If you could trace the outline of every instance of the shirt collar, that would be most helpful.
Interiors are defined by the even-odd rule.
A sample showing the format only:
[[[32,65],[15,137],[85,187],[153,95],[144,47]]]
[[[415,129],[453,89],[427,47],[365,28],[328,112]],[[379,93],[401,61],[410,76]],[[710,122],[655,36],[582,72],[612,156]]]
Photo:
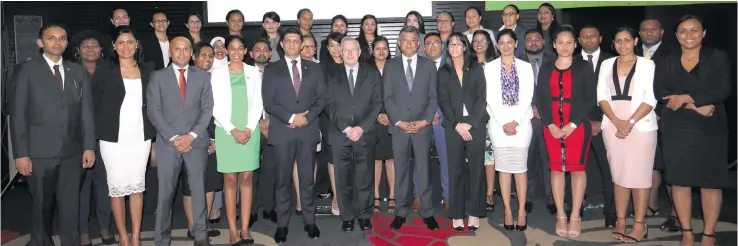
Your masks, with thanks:
[[[283,56],[285,57],[285,61],[286,61],[288,65],[291,65],[293,60],[297,61],[298,64],[301,64],[301,57],[299,56],[295,59],[288,58],[287,56]]]
[[[41,55],[43,56],[43,57],[50,66],[53,67],[55,65],[60,65],[58,66],[62,67],[62,63],[63,59],[59,59],[59,61],[58,62],[54,62],[47,56],[46,55],[46,54]]]
[[[597,59],[599,57],[601,50],[599,47],[596,51],[591,54],[593,57],[593,59]],[[589,54],[584,51],[584,49],[582,49],[581,52],[582,55],[585,60],[587,60]]]
[[[662,42],[663,41],[659,41],[658,43],[653,45],[652,47],[651,45],[650,52],[652,52],[652,53],[656,51]],[[647,47],[644,45],[642,45],[642,47],[644,51],[644,53]]]
[[[506,26],[504,25],[503,24],[499,30],[500,31],[504,30],[505,28],[506,30]],[[510,30],[514,30],[513,31],[517,28],[517,24]]]
[[[175,71],[175,72],[179,72],[179,69],[184,69],[186,73],[187,71],[188,73],[188,70],[189,66],[180,67],[173,63],[172,62],[172,66]]]
[[[356,64],[352,67],[350,67],[344,63],[345,70],[348,75],[349,71],[349,70],[353,69],[356,73],[358,71],[359,67],[359,63]]]
[[[409,59],[412,59],[412,61],[417,61],[417,53],[416,53],[411,57],[406,57],[403,53],[402,56],[403,63],[407,63],[408,58]]]

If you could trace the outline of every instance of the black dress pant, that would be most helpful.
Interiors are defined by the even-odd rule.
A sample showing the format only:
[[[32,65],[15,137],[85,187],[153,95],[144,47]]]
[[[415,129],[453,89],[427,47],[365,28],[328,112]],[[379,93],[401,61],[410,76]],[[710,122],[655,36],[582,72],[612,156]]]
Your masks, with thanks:
[[[605,148],[601,131],[600,134],[592,137],[590,154],[593,154],[593,158],[589,158],[590,164],[588,165],[597,165],[599,172],[599,177],[594,177],[601,180],[602,186],[602,192],[604,199],[604,215],[609,216],[615,216],[616,214],[614,202],[614,191],[610,168],[607,156],[607,152]],[[596,163],[590,163],[595,161]]]
[[[298,138],[294,138],[283,144],[273,145],[274,155],[273,155],[276,166],[276,176],[275,209],[279,227],[286,227],[289,222],[293,205],[294,189],[292,185],[293,171],[295,161],[297,161],[299,184],[300,199],[302,207],[302,217],[304,224],[314,224],[315,215],[314,196],[313,191],[314,187],[313,172],[315,164],[315,149],[317,142],[302,141]]]
[[[58,230],[62,246],[68,246],[79,245],[79,232],[78,228],[79,214],[79,195],[82,177],[84,170],[82,166],[82,154],[78,153],[68,157],[52,158],[31,158],[33,169],[32,175],[24,178],[28,181],[32,202],[31,214],[32,225],[30,241],[28,245],[35,246],[47,246],[54,245],[51,236],[55,204],[57,209],[58,221]]]
[[[95,165],[91,168],[83,171],[83,178],[81,182],[82,186],[80,190],[79,217],[79,234],[89,234],[89,222],[92,205],[94,202],[94,209],[96,213],[96,218],[99,230],[110,230],[112,223],[112,219],[111,201],[108,195],[109,193],[107,182],[107,175],[103,160],[98,147],[96,154]]]
[[[450,204],[449,203],[450,216],[454,219],[463,219],[466,214],[477,217],[483,217],[486,215],[485,206],[485,193],[486,183],[484,167],[485,145],[485,140],[486,128],[474,128],[469,131],[472,136],[472,141],[465,142],[461,137],[454,129],[445,129],[446,141],[446,146],[448,153],[449,194]],[[468,201],[468,212],[465,206]]]
[[[254,174],[254,180],[253,178],[254,186],[253,188],[255,192],[254,194],[252,206],[252,214],[256,213],[259,206],[265,211],[273,211],[275,208],[275,198],[276,174],[276,165],[273,154],[274,149],[272,145],[267,144],[267,138],[261,133],[261,162],[260,167]]]
[[[373,134],[365,134],[356,142],[350,142],[345,145],[332,145],[332,150],[335,172],[336,192],[340,212],[340,217],[342,221],[352,221],[356,218],[363,219],[370,219],[373,214],[374,180],[374,149],[376,141]]]

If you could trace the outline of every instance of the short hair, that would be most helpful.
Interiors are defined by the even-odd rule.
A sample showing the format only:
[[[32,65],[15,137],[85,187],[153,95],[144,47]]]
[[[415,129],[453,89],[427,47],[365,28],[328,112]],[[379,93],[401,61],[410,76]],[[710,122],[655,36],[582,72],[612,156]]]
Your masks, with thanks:
[[[280,42],[283,41],[284,37],[285,37],[289,34],[295,34],[299,36],[300,41],[302,41],[304,37],[303,35],[298,29],[294,28],[288,28],[281,37]]]
[[[237,14],[241,15],[242,19],[244,19],[244,15],[243,14],[240,10],[236,9],[232,9],[234,10],[230,10],[227,14],[225,19],[226,19],[227,22],[230,18],[232,14]]]
[[[429,37],[439,37],[437,38],[441,39],[441,37],[439,33],[437,32],[431,32],[426,34],[423,41],[425,42]]]
[[[506,5],[503,9],[503,10],[508,7],[512,7],[515,11],[516,14],[519,14],[520,12],[519,7],[514,4],[510,4]]]
[[[341,43],[342,45],[345,41],[356,42],[357,42],[357,46],[359,46],[358,44],[358,40],[352,37],[348,36],[344,36],[341,40],[340,44]]]
[[[440,16],[445,14],[449,16],[452,22],[455,22],[453,14],[447,11],[443,11],[437,15],[437,18],[440,17]],[[475,7],[470,7],[470,9],[473,8]]]
[[[648,17],[646,18],[639,23],[639,28],[642,24],[643,25],[644,22],[649,21],[655,21],[659,23],[659,26],[662,30],[663,28],[662,23],[658,18],[652,17]]]
[[[419,30],[416,28],[412,26],[405,26],[402,28],[401,29],[399,34],[401,35],[403,33],[416,33],[414,34],[419,35]]]
[[[77,33],[73,38],[71,44],[75,47],[79,48],[82,44],[84,41],[93,39],[97,41],[101,46],[103,45],[102,36],[100,33],[94,30],[84,30],[84,31]]]
[[[497,33],[496,38],[497,41],[499,41],[501,37],[505,36],[506,35],[511,37],[514,41],[518,41],[518,39],[515,33],[512,29],[505,28]]]
[[[128,12],[125,8],[121,7],[113,7],[111,12],[109,13],[111,13],[111,17],[109,18],[113,18],[112,14],[116,13],[114,12],[120,10],[121,10],[125,11],[128,16]]]
[[[304,12],[308,12],[312,13],[312,11],[308,8],[302,8],[304,9],[300,9],[297,14],[297,19],[299,20],[301,16]]]
[[[48,29],[54,27],[56,27],[64,29],[66,33],[66,28],[63,24],[56,22],[50,22],[45,24],[40,28],[40,29],[38,33],[38,39],[43,39],[43,32]]]
[[[596,30],[597,30],[598,35],[600,35],[601,37],[600,30],[593,24],[587,24],[585,25],[580,29],[579,34],[581,34],[581,31],[586,28],[592,28]]]
[[[206,47],[212,49],[214,52],[214,50],[213,46],[209,43],[204,41],[203,41],[196,43],[193,47],[193,54],[195,58],[198,58],[200,55],[200,51],[201,49]]]
[[[475,6],[470,6],[472,7],[467,8],[464,13],[465,17],[466,16],[466,12],[468,12],[470,10],[475,10],[479,16],[482,16],[482,10]],[[452,19],[453,21],[453,17],[452,15]]]
[[[265,39],[257,39],[251,46],[249,50],[253,51],[255,48],[256,44],[261,43],[262,43],[266,44],[269,50],[271,51],[272,49],[271,45],[269,41]]]
[[[525,33],[525,35],[526,39],[528,35],[536,33],[540,35],[541,37],[542,38],[543,38],[543,34],[539,29],[535,28],[530,28],[532,29],[528,29]]]

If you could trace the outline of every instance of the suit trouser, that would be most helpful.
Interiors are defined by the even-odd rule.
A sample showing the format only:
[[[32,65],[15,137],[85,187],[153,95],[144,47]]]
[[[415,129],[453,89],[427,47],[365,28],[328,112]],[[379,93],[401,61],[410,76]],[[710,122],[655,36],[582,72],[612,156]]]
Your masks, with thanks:
[[[62,246],[79,245],[78,235],[79,209],[79,192],[83,173],[81,153],[69,157],[49,158],[32,158],[33,171],[31,176],[24,177],[28,182],[30,192],[32,199],[32,224],[30,246],[45,246],[54,245],[51,235],[54,212],[54,204],[56,204],[58,219],[58,230]]]
[[[192,148],[192,150],[186,153],[182,153],[177,151],[165,141],[157,141],[157,173],[159,181],[158,198],[157,204],[155,234],[155,242],[157,246],[169,246],[171,241],[172,217],[172,205],[183,163],[186,167],[187,171],[189,187],[191,192],[193,221],[192,233],[196,240],[207,240],[205,184],[206,169],[208,154],[207,147]]]
[[[602,135],[602,131],[599,135],[592,136],[591,145],[591,153],[594,154],[593,158],[587,158],[597,163],[589,163],[592,164],[596,164],[599,168],[600,174],[597,178],[601,179],[604,199],[604,209],[603,211],[606,216],[615,216],[616,214],[614,202],[614,189],[611,174],[609,163],[607,158],[607,154]]]
[[[551,191],[550,176],[550,171],[548,168],[548,156],[543,136],[542,121],[534,117],[531,121],[533,130],[533,134],[528,151],[528,159],[527,163],[528,171],[527,200],[532,201],[537,194],[538,196],[538,189],[543,187],[544,191],[545,200],[547,204],[553,204],[553,199]]]
[[[450,186],[450,195],[449,200],[452,201],[449,205],[450,215],[453,219],[463,219],[467,213],[472,216],[479,217],[483,217],[486,215],[485,206],[485,193],[486,185],[484,161],[485,153],[485,140],[486,128],[473,129],[469,132],[473,137],[472,141],[466,142],[461,137],[454,129],[449,129],[445,130],[448,149],[449,151],[449,166],[448,166]],[[467,205],[468,200],[468,210],[466,209]]]
[[[276,166],[276,175],[277,182],[275,196],[275,209],[277,216],[277,223],[279,227],[286,227],[289,223],[293,205],[292,201],[294,189],[291,184],[293,179],[293,166],[296,159],[297,163],[299,185],[300,199],[302,207],[302,215],[304,224],[314,224],[315,212],[313,189],[314,189],[313,170],[315,163],[315,147],[318,142],[305,142],[295,138],[283,144],[273,145],[274,155],[274,159]]]
[[[91,203],[95,202],[96,217],[100,230],[110,230],[112,220],[111,201],[108,195],[109,193],[107,182],[107,175],[102,157],[98,148],[95,153],[96,154],[95,165],[91,168],[84,171],[84,176],[82,180],[82,186],[79,194],[80,198],[79,207],[79,234],[89,234],[89,223]]]
[[[444,198],[449,198],[449,155],[447,149],[446,133],[445,128],[442,124],[443,122],[443,115],[439,108],[437,111],[439,115],[440,121],[438,125],[434,125],[433,128],[434,141],[440,165],[440,173],[442,192]]]
[[[418,177],[418,197],[421,199],[422,205],[420,213],[423,218],[434,216],[434,210],[432,200],[432,194],[430,178],[429,156],[430,146],[432,135],[431,129],[423,129],[419,133],[411,134],[400,132],[392,134],[392,145],[395,162],[395,191],[397,207],[395,213],[396,216],[407,217],[411,210],[409,204],[410,187],[413,173],[410,167],[410,153],[413,153],[414,167]]]
[[[356,218],[363,219],[370,219],[373,214],[374,180],[374,146],[376,142],[373,134],[365,134],[358,142],[349,142],[348,145],[331,145],[333,157],[335,172],[336,191],[338,198],[338,203],[340,212],[340,217],[342,221],[352,221]]]
[[[258,170],[258,179],[254,180],[255,188],[257,196],[254,197],[254,202],[251,204],[256,204],[266,211],[271,211],[275,209],[276,164],[273,155],[273,147],[267,143],[267,139],[262,133],[261,146],[261,164]],[[259,207],[252,207],[252,214],[257,213],[254,209]]]

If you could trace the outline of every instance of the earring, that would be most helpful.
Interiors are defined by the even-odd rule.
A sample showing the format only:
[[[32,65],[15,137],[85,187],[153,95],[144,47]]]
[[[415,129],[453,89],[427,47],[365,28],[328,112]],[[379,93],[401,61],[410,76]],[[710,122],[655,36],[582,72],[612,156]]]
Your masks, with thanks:
[[[103,59],[104,58],[104,54],[102,51],[100,54],[100,59]]]
[[[78,52],[74,54],[74,58],[78,60],[81,58],[81,54]]]

